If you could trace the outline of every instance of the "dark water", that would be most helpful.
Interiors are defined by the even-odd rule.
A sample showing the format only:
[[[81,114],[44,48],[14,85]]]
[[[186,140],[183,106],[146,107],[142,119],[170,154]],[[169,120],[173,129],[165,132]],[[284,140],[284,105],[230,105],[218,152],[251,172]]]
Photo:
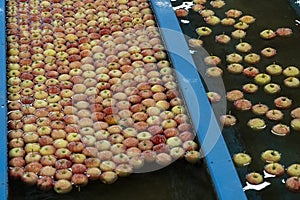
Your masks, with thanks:
[[[247,31],[247,36],[242,40],[251,44],[253,48],[252,52],[259,54],[260,50],[266,47],[271,46],[277,50],[277,55],[272,58],[263,58],[259,63],[255,65],[261,72],[265,72],[265,67],[275,62],[284,68],[290,65],[294,65],[300,67],[300,26],[298,26],[296,20],[300,20],[300,9],[299,4],[295,4],[296,1],[282,0],[231,0],[226,2],[226,6],[220,9],[213,9],[218,17],[222,19],[228,9],[233,8],[240,10],[245,14],[253,15],[256,19],[255,23],[251,25]],[[286,167],[293,163],[300,163],[300,133],[292,130],[290,135],[283,137],[276,136],[271,133],[271,128],[275,123],[263,117],[267,125],[266,129],[259,132],[251,130],[246,124],[248,120],[256,116],[252,112],[246,111],[237,111],[234,107],[232,103],[228,102],[227,107],[227,112],[230,112],[237,117],[238,122],[235,126],[223,129],[223,135],[227,143],[229,149],[232,155],[238,152],[244,152],[248,153],[252,156],[253,162],[247,167],[237,168],[242,184],[245,185],[245,178],[246,174],[252,171],[263,173],[264,164],[259,155],[266,149],[275,149],[282,153],[282,158],[280,162]],[[252,78],[247,78],[242,75],[234,75],[229,73],[226,69],[227,64],[225,61],[226,54],[235,52],[235,45],[241,41],[232,39],[228,45],[214,43],[214,36],[223,33],[230,35],[234,28],[232,27],[225,27],[221,25],[211,26],[207,25],[213,29],[213,34],[209,36],[201,38],[204,42],[204,47],[209,54],[216,55],[222,59],[222,63],[219,65],[224,71],[223,79],[226,91],[237,89],[241,90],[243,84],[254,82]],[[277,96],[286,96],[293,100],[293,104],[291,108],[283,111],[284,119],[280,122],[289,125],[291,118],[289,113],[294,108],[300,106],[300,89],[291,89],[284,86],[283,83],[284,75],[272,76],[272,82],[280,84],[282,90],[280,94],[273,95],[269,95],[264,92],[262,86],[259,86],[259,90],[254,94],[245,94],[245,98],[251,100],[252,104],[262,103],[266,104],[271,108],[275,107],[273,101]],[[292,200],[300,199],[300,194],[289,192],[282,182],[289,176],[285,175],[281,177],[265,179],[272,184],[261,191],[247,190],[246,194],[249,199],[278,200]],[[196,37],[195,28],[202,26],[207,26],[199,14],[191,11],[187,19],[191,22],[188,24],[181,24],[183,32],[190,37]],[[286,38],[277,37],[271,40],[264,40],[259,37],[259,33],[265,29],[271,29],[275,30],[280,27],[290,27],[293,31],[293,36]],[[194,56],[196,63],[201,63],[196,52]],[[245,66],[250,66],[245,63],[241,63]],[[212,9],[208,4],[207,8]],[[204,67],[198,64],[199,68]]]

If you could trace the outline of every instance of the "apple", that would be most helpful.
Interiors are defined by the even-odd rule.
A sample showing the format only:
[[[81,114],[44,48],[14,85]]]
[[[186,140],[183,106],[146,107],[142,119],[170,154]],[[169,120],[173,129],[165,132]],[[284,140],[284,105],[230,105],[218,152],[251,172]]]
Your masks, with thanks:
[[[143,157],[144,161],[149,162],[154,162],[156,159],[156,152],[151,150],[146,150],[142,152],[141,156]]]
[[[47,103],[47,102],[43,100],[40,100],[35,102],[41,105],[41,108],[36,109],[34,113],[35,116],[39,118],[42,117],[47,117],[49,113],[48,109],[46,109]]]
[[[75,154],[71,154],[70,159],[73,163],[84,163],[84,162],[86,158],[87,157],[83,154],[81,153],[77,153]]]
[[[66,148],[60,148],[56,150],[54,155],[55,155],[57,159],[61,159],[64,158],[68,159],[70,156],[72,152],[68,149]]]
[[[38,141],[39,141],[40,146],[51,145],[53,142],[53,138],[52,138],[49,136],[41,136]]]
[[[20,147],[24,147],[24,140],[20,137],[16,138],[14,138],[9,141],[9,147],[11,148]]]
[[[80,134],[75,132],[70,132],[72,133],[68,133],[66,137],[66,140],[69,142],[76,142],[81,141],[81,135]]]
[[[70,160],[64,159],[58,159],[55,163],[55,168],[58,169],[66,169],[71,167],[72,163]]]
[[[92,168],[101,166],[100,165],[100,160],[99,158],[91,157],[92,158],[87,158],[84,163],[86,164],[84,165],[88,168]],[[97,156],[96,154],[95,156]],[[97,152],[98,154],[98,151]]]
[[[165,129],[163,132],[167,139],[168,138],[173,137],[179,135],[179,130],[176,128],[167,128],[169,129]]]
[[[167,145],[171,148],[172,148],[176,147],[181,146],[182,142],[180,138],[175,136],[173,137],[169,137],[166,142]]]
[[[125,146],[129,148],[132,147],[136,147],[138,145],[139,141],[139,140],[134,137],[129,137],[122,141],[122,142]]]
[[[131,147],[126,150],[126,154],[130,157],[139,156],[141,155],[141,150],[137,147]]]
[[[51,136],[54,140],[59,139],[64,139],[66,136],[66,131],[64,130],[52,130],[51,135]]]
[[[156,107],[158,107],[160,109],[164,111],[169,109],[170,105],[170,103],[165,100],[161,100],[156,102]]]
[[[101,171],[105,171],[104,172],[108,171],[112,171],[116,168],[116,164],[112,161],[107,160],[102,162],[101,161],[100,167]]]
[[[177,123],[178,124],[180,124],[188,122],[189,119],[187,115],[185,114],[179,114],[175,116],[174,119]]]
[[[33,172],[25,172],[21,178],[22,181],[28,185],[34,185],[36,184],[38,180],[38,176]]]
[[[41,155],[37,152],[29,152],[25,157],[25,159],[26,163],[35,162],[39,162],[41,158]],[[12,160],[14,159],[10,160],[10,163]]]
[[[16,101],[13,101],[8,104],[8,109],[11,110],[20,110],[21,108],[22,107],[20,102]]]
[[[86,166],[83,164],[73,164],[71,168],[71,169],[74,175],[75,174],[81,174],[85,172],[86,170]]]
[[[165,129],[171,128],[175,128],[177,125],[176,121],[172,119],[167,119],[163,121],[162,122],[162,127]]]
[[[10,130],[8,133],[8,138],[11,140],[17,138],[15,139],[20,138],[23,136],[23,131],[19,129],[20,130]]]
[[[26,173],[27,172],[30,172],[39,173],[42,167],[42,165],[38,162],[31,162],[27,164],[24,169]]]
[[[160,134],[163,133],[163,128],[159,125],[153,125],[149,127],[148,130],[152,135]]]
[[[21,167],[13,167],[9,169],[9,176],[13,178],[14,179],[19,179],[23,176],[24,172],[24,169]]]
[[[111,160],[111,159],[113,155],[113,153],[111,151],[106,150],[98,152],[97,157],[102,161],[107,160]]]
[[[119,143],[111,145],[110,150],[113,154],[125,153],[126,149],[126,146],[124,144]]]
[[[154,99],[149,98],[147,99],[142,100],[142,102],[141,102],[144,106],[149,107],[154,107],[156,102],[155,101]]]
[[[201,156],[200,152],[194,150],[190,150],[192,151],[188,151],[185,155],[185,158],[188,162],[193,163],[195,163],[199,161]]]
[[[56,172],[56,169],[54,167],[50,166],[46,166],[42,167],[39,173],[40,176],[47,176],[51,177],[49,176],[54,176]]]
[[[86,119],[90,117],[91,113],[89,110],[85,109],[86,106],[86,108],[88,107],[88,103],[86,101],[85,105],[81,105],[84,107],[80,109],[79,107],[77,114],[76,112],[76,114],[78,117],[82,119],[85,118],[82,122],[82,123],[85,122],[85,121]],[[90,123],[90,121],[86,121],[87,122]],[[79,102],[78,104],[80,104]]]
[[[121,177],[125,177],[130,175],[133,171],[133,169],[131,165],[123,163],[123,164],[118,165],[115,170],[117,175]]]
[[[95,132],[92,127],[84,127],[80,129],[79,133],[84,136],[88,135],[91,136],[95,134]]]
[[[137,135],[137,130],[133,128],[129,127],[127,128],[122,131],[122,136],[123,134],[124,138],[129,138],[138,136]]]
[[[164,143],[162,143],[154,145],[152,149],[158,153],[169,153],[170,149],[169,145],[168,145]]]
[[[69,142],[67,146],[67,147],[71,152],[76,153],[82,152],[82,150],[83,150],[85,146],[82,142],[76,141],[71,141],[73,142]]]
[[[27,130],[26,128],[24,131],[24,126],[27,124],[23,125],[23,122],[20,120],[10,120],[8,123],[8,127],[13,130],[15,130],[23,128],[23,131],[29,132],[28,128]],[[27,128],[27,126],[25,127]]]
[[[71,177],[71,182],[76,185],[82,187],[87,185],[88,183],[88,177],[84,174],[73,174],[72,179]]]
[[[153,126],[154,125],[160,125],[162,120],[161,119],[159,116],[152,116],[148,117],[146,121],[149,125]]]
[[[39,143],[27,143],[24,148],[27,153],[30,152],[39,152],[40,151],[40,147]],[[14,147],[12,150],[15,149]]]
[[[141,132],[146,131],[149,126],[146,122],[142,121],[138,122],[135,122],[133,125],[134,128]],[[146,136],[144,134],[142,135],[139,136],[141,137],[142,136]]]
[[[178,159],[184,157],[185,151],[182,147],[173,147],[175,148],[171,148],[170,153],[171,157],[174,159]]]
[[[185,123],[183,123],[178,126],[178,130],[182,132],[184,131],[188,131],[191,130],[191,124]]]
[[[138,132],[137,136],[136,136],[139,141],[148,140],[150,140],[152,137],[151,133],[150,133],[146,131],[143,131],[139,133]]]
[[[54,166],[56,162],[57,161],[55,156],[53,155],[49,155],[45,156],[42,156],[40,160],[40,163],[44,166]]]
[[[129,161],[129,157],[125,154],[123,153],[119,153],[121,154],[117,154],[112,157],[112,161],[116,164],[118,165],[120,164],[127,163]]]
[[[135,121],[146,121],[148,117],[148,115],[146,113],[142,112],[137,112],[133,114],[132,117],[134,120]]]
[[[143,140],[139,142],[138,147],[139,149],[143,151],[150,150],[151,150],[153,146],[153,142],[152,144],[151,140]]]
[[[37,182],[37,186],[40,190],[47,191],[51,190],[53,188],[54,182],[53,178],[52,178],[48,176],[44,176],[40,178],[39,178]]]
[[[124,137],[120,134],[113,134],[109,136],[108,140],[113,144],[121,143],[124,139]]]
[[[25,124],[30,124],[37,123],[40,121],[36,119],[39,119],[34,115],[28,114],[22,118],[22,122]]]
[[[94,122],[93,127],[94,130],[96,131],[105,129],[109,126],[107,122],[99,121],[98,122]],[[118,117],[113,115],[109,118],[106,118],[105,120],[110,122],[112,122],[108,120],[115,120],[115,118],[118,119]]]
[[[72,183],[68,180],[57,180],[59,181],[55,182],[54,187],[54,191],[60,194],[64,194],[70,192],[72,189]]]
[[[97,156],[98,150],[96,147],[85,147],[82,152],[85,156],[90,157],[96,157]]]
[[[42,126],[38,128],[37,131],[38,135],[41,137],[50,135],[52,130],[51,127],[47,126]]]
[[[87,177],[91,180],[95,180],[99,179],[101,172],[101,170],[97,167],[91,167],[93,168],[88,168],[86,172]]]
[[[9,160],[9,165],[13,167],[24,167],[26,163],[26,162],[23,157],[14,157]]]
[[[116,134],[120,134],[122,130],[122,127],[119,125],[111,125],[113,126],[109,126],[107,129],[107,130],[111,135]]]
[[[51,127],[51,129],[64,129],[66,125],[65,122],[57,120],[53,121],[52,121],[50,125]]]
[[[152,98],[156,101],[168,100],[167,99],[167,95],[165,93],[161,92],[156,92],[158,93],[153,94]],[[171,104],[172,100],[171,99],[170,104],[172,107],[173,105]]]
[[[106,184],[111,184],[115,182],[118,178],[118,176],[115,172],[111,171],[105,171],[107,172],[103,172],[100,176],[100,178],[101,182],[102,182]]]
[[[172,158],[169,154],[165,153],[160,153],[156,155],[156,157],[155,162],[160,165],[163,166],[169,165],[171,163],[172,159]]]
[[[130,111],[134,112],[132,113],[142,112],[146,110],[146,108],[143,104],[139,103],[138,103],[136,104],[135,104],[130,107]]]

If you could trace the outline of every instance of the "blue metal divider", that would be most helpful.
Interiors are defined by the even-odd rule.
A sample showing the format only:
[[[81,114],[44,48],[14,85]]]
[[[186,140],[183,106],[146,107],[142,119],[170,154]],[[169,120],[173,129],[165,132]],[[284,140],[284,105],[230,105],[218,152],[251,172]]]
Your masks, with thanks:
[[[8,187],[7,164],[7,112],[6,89],[6,29],[5,6],[5,0],[1,0],[0,3],[0,76],[1,74],[0,83],[0,125],[1,129],[0,130],[0,200],[6,200],[8,197]]]
[[[238,176],[227,147],[209,102],[204,88],[193,60],[190,54],[188,47],[169,0],[150,0],[165,44],[169,52],[169,56],[177,74],[179,83],[185,100],[199,139],[202,146],[201,147],[206,156],[205,158],[218,198],[224,200],[242,200],[247,199]],[[190,98],[195,94],[196,98]]]

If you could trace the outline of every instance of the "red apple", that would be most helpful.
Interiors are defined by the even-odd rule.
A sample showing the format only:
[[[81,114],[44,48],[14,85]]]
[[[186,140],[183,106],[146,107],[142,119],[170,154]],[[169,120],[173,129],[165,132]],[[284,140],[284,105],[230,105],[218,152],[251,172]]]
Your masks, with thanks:
[[[24,169],[21,167],[13,167],[9,169],[9,176],[15,179],[19,179],[23,176],[24,172]]]
[[[58,180],[71,180],[73,173],[68,169],[57,169],[56,173],[55,174],[55,178]]]
[[[37,186],[40,190],[47,191],[51,190],[52,189],[54,185],[54,181],[53,178],[52,178],[48,176],[44,176],[40,178],[39,179],[37,182]]]
[[[38,176],[33,172],[25,172],[21,178],[22,181],[28,185],[34,185],[36,184],[38,180]]]

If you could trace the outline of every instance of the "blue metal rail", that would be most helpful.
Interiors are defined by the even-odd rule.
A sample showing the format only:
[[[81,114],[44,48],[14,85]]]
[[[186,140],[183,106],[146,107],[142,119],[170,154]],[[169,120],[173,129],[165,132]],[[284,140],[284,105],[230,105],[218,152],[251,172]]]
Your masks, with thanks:
[[[5,1],[1,0],[0,3],[0,59],[0,74],[2,78],[0,80],[0,128],[1,126],[0,133],[0,200],[6,200],[8,197],[8,189],[7,162],[7,117],[6,84],[6,30],[5,7]]]
[[[160,29],[172,63],[178,76],[179,83],[182,89],[183,95],[185,100],[199,139],[204,153],[208,168],[210,172],[218,198],[224,200],[242,200],[247,199],[229,153],[214,114],[210,105],[204,88],[193,60],[191,56],[187,45],[169,0],[150,0]]]

